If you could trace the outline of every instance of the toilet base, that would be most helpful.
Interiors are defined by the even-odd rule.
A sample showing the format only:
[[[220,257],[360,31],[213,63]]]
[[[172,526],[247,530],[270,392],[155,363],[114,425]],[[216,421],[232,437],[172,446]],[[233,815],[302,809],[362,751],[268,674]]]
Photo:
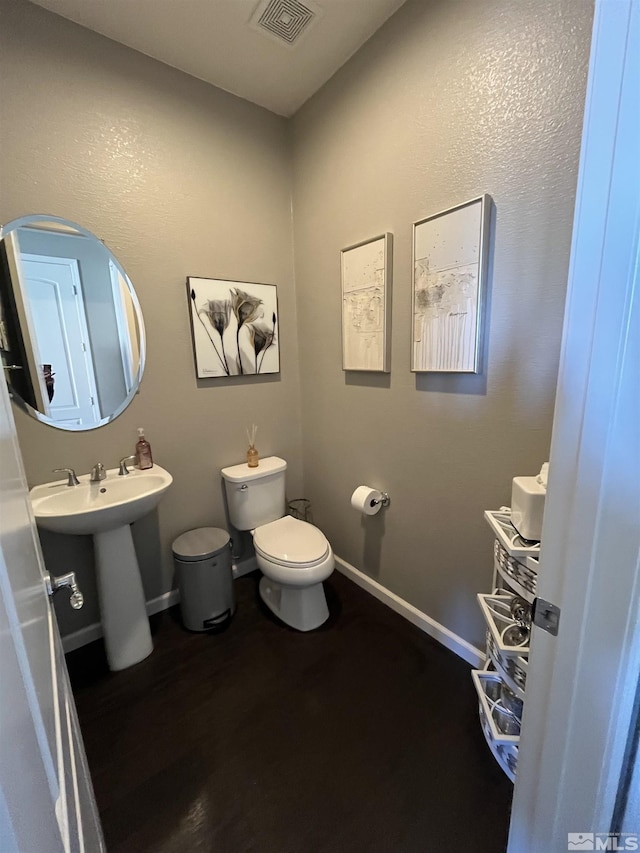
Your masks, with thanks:
[[[286,624],[300,631],[309,631],[319,627],[328,619],[329,613],[322,582],[305,587],[296,587],[284,586],[264,576],[260,579],[259,588],[261,598],[273,613]]]

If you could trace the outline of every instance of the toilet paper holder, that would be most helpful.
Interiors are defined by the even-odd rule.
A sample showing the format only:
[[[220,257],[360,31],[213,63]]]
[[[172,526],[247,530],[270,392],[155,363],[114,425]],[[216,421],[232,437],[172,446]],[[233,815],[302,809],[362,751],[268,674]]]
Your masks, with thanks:
[[[390,498],[388,494],[368,485],[361,485],[356,487],[351,497],[351,507],[365,516],[373,516],[380,512],[381,508],[388,506],[390,502]]]
[[[380,492],[381,497],[378,499],[373,499],[372,502],[374,506],[379,504],[383,507],[387,507],[390,503],[390,499],[389,494],[385,492]]]

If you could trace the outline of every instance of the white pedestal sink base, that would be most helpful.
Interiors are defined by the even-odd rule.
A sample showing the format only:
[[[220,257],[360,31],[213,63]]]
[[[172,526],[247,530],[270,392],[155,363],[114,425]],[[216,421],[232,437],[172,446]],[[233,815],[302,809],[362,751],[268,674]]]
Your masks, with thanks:
[[[152,652],[153,648],[140,572],[129,524],[110,530],[94,533],[94,541],[99,599],[104,640],[110,669],[116,671],[132,666],[145,658]]]

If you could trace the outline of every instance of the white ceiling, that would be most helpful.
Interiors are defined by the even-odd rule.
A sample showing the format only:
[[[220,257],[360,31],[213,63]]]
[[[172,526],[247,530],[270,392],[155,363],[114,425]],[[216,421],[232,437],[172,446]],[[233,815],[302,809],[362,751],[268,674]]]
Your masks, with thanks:
[[[403,4],[404,0],[314,0],[306,5],[320,12],[292,47],[250,27],[249,23],[258,6],[262,7],[263,0],[115,0],[31,0],[36,4],[158,60],[284,116],[290,116],[339,69],[377,29]]]

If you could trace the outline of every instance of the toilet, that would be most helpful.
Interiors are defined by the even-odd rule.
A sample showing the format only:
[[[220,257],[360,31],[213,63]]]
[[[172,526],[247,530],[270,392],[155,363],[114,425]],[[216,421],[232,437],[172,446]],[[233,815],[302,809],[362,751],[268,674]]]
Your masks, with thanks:
[[[260,596],[273,613],[286,624],[300,631],[310,631],[324,623],[329,615],[323,584],[334,570],[334,556],[330,545],[322,532],[312,524],[286,515],[285,487],[286,461],[274,456],[260,460],[258,467],[252,468],[245,463],[223,468],[221,472],[225,486],[230,522],[238,530],[252,531],[257,563],[263,574],[259,586]]]

